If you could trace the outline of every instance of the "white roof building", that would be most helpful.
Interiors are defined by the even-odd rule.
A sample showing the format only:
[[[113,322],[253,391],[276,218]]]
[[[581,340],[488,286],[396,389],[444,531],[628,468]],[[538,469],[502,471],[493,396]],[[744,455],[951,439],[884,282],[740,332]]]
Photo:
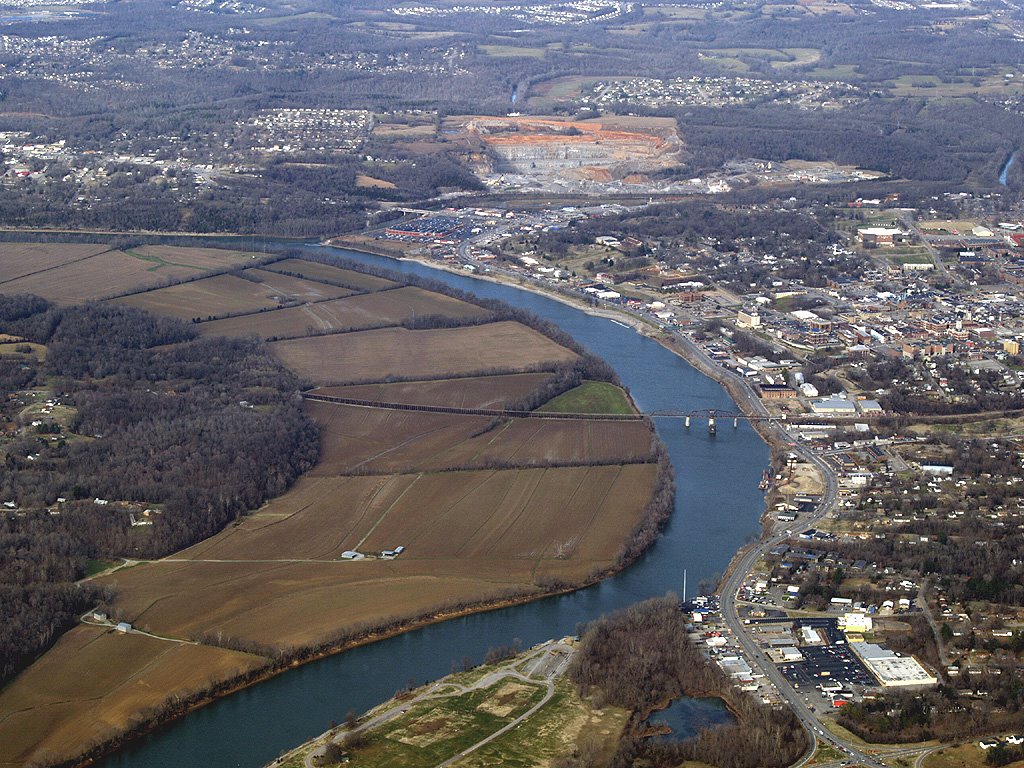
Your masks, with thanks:
[[[869,670],[879,681],[883,687],[918,687],[935,685],[938,681],[936,677],[930,675],[918,661],[912,656],[907,657],[901,656],[890,650],[871,643],[851,643],[850,646]]]

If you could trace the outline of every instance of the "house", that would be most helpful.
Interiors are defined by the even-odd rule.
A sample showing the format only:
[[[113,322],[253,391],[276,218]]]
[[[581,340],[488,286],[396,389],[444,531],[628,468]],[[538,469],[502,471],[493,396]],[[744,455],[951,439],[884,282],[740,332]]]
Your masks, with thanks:
[[[132,631],[132,625],[127,622],[119,622],[116,626],[116,630],[117,632],[126,634]]]

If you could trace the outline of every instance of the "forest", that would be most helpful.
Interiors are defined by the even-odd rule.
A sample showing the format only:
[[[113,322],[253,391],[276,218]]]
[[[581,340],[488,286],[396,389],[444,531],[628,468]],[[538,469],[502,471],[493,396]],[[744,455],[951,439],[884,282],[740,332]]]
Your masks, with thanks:
[[[0,468],[0,498],[9,503],[0,523],[0,613],[11,618],[0,630],[0,680],[6,680],[47,647],[81,612],[105,597],[90,587],[80,588],[72,582],[85,575],[87,560],[160,557],[213,534],[237,516],[284,491],[297,476],[314,465],[320,452],[317,426],[300,410],[297,394],[303,383],[272,359],[261,343],[251,339],[198,338],[191,324],[155,316],[138,310],[99,304],[61,308],[34,297],[0,298],[0,330],[48,346],[44,362],[4,378],[20,390],[42,386],[75,413],[69,425],[49,424],[23,431],[5,446],[5,462]],[[142,517],[143,507],[151,510],[151,526],[132,526],[130,513]]]
[[[634,714],[611,765],[615,768],[625,768],[641,761],[653,766],[676,766],[688,760],[726,768],[781,768],[795,762],[809,747],[804,729],[790,710],[769,708],[741,691],[686,638],[685,618],[676,596],[670,595],[633,605],[613,615],[602,617],[585,628],[569,673],[582,696],[589,696],[597,708],[607,703],[631,710]],[[702,731],[697,737],[681,742],[663,742],[643,738],[643,723],[649,715],[682,695],[723,697],[737,722]],[[563,768],[590,768],[582,760],[570,758]],[[748,746],[741,751],[735,748],[740,742]]]

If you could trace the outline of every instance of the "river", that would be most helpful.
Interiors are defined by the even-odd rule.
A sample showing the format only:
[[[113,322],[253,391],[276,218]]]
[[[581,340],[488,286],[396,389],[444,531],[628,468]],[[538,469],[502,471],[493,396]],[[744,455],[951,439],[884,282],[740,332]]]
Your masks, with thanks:
[[[384,701],[412,681],[419,683],[445,675],[465,657],[479,662],[489,648],[519,638],[525,645],[575,632],[579,624],[643,599],[681,591],[685,568],[691,592],[699,581],[722,572],[737,549],[757,530],[764,497],[757,486],[769,461],[769,449],[745,421],[736,429],[723,422],[713,438],[699,422],[687,432],[677,420],[659,420],[657,428],[671,455],[677,478],[676,508],[666,532],[640,560],[621,573],[587,589],[425,627],[302,666],[217,701],[147,735],[99,763],[107,768],[226,768],[230,766],[257,768],[342,720],[351,708],[360,713]],[[552,321],[614,367],[641,410],[718,408],[731,410],[735,407],[723,389],[670,351],[633,330],[552,299],[513,287],[432,269],[420,264],[311,245],[308,251],[329,251],[353,260],[440,280],[457,288],[522,307]]]

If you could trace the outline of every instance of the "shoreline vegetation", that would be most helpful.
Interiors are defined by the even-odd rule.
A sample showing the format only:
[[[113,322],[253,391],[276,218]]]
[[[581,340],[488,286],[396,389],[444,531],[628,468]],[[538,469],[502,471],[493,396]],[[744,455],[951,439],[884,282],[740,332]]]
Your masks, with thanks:
[[[622,543],[609,566],[603,566],[580,578],[545,577],[527,589],[512,587],[505,594],[476,601],[464,599],[448,605],[438,604],[423,612],[378,625],[353,627],[324,641],[297,648],[271,650],[257,644],[241,644],[229,639],[210,646],[250,654],[246,671],[213,680],[203,689],[180,693],[150,707],[135,711],[120,732],[101,735],[75,755],[39,754],[33,763],[61,766],[84,765],[159,727],[221,697],[277,675],[287,669],[424,626],[466,615],[518,605],[544,597],[567,593],[590,586],[622,570],[641,556],[655,540],[671,514],[674,503],[674,477],[668,455],[648,422],[652,437],[651,456],[644,461],[657,464],[650,496],[632,530]],[[475,297],[442,284],[419,277],[403,278],[403,282],[483,307],[492,321],[511,321],[527,325],[578,356],[574,364],[560,366],[542,393],[546,401],[592,379],[619,384],[614,371],[602,360],[590,354],[558,327],[519,309],[501,303]],[[141,295],[173,285],[196,283],[195,279],[183,279],[143,290]],[[343,259],[321,258],[308,258],[309,263],[342,264]],[[426,327],[461,327],[464,323],[450,325],[427,318]],[[359,267],[366,274],[389,274],[387,270]],[[114,575],[133,576],[137,569],[113,570]],[[217,270],[215,274],[241,274],[239,269]],[[199,636],[191,638],[209,646],[212,640],[208,637]],[[102,580],[112,575],[110,570],[95,575]],[[266,259],[260,259],[257,266],[271,266]],[[263,655],[266,660],[253,666],[253,662]],[[541,403],[526,402],[532,408]]]

